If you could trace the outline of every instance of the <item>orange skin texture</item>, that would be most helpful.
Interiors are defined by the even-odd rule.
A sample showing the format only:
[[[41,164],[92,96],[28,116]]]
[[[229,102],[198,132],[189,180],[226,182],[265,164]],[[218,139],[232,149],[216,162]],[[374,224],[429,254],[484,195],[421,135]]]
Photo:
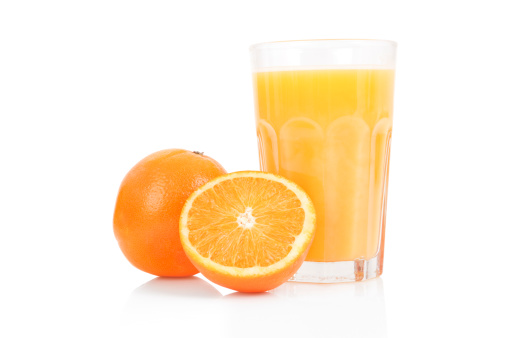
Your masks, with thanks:
[[[114,234],[123,253],[130,263],[141,270],[154,275],[169,277],[181,277],[194,275],[199,272],[189,260],[182,247],[179,236],[179,220],[181,211],[186,200],[192,192],[213,178],[227,173],[218,162],[207,156],[182,149],[169,149],[156,152],[143,159],[130,170],[121,183],[116,203],[113,222],[114,226]]]
[[[269,275],[261,276],[253,278],[246,278],[232,277],[228,275],[221,274],[209,269],[198,262],[192,259],[193,264],[197,267],[202,274],[211,281],[217,284],[240,292],[251,293],[265,292],[273,289],[288,281],[297,271],[300,268],[304,261],[310,248],[311,242],[310,242],[304,253],[297,258],[294,263],[281,270]]]

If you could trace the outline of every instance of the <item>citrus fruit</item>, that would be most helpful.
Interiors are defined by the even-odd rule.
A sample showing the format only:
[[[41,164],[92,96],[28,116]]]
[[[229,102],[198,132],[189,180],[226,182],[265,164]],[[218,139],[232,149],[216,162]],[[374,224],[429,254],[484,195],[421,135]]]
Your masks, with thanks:
[[[128,172],[121,184],[118,195],[114,215],[114,234],[123,253],[134,266],[146,272],[159,276],[188,276],[196,274],[198,271],[187,258],[182,248],[179,236],[178,225],[180,214],[185,201],[193,191],[213,178],[226,173],[223,167],[213,159],[201,153],[178,149],[169,149],[153,153],[140,161]]]
[[[303,262],[315,233],[316,219],[314,207],[308,195],[296,184],[282,177],[265,172],[245,171],[221,176],[210,181],[193,192],[184,205],[180,220],[180,235],[183,248],[191,261],[206,278],[222,286],[242,292],[260,292],[272,289],[280,285],[292,277]]]

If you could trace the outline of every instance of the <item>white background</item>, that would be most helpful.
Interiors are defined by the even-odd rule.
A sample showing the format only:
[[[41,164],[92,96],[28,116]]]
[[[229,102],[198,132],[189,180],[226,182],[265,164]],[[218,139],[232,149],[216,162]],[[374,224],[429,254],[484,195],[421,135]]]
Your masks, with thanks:
[[[507,26],[502,1],[185,1],[4,1],[0,3],[0,202],[1,337],[115,337],[157,335],[171,337],[299,337],[507,337],[506,319],[507,157]],[[359,284],[317,285],[288,283],[268,294],[245,296],[211,284],[199,277],[180,280],[157,279],[132,267],[119,250],[112,231],[112,217],[117,190],[124,175],[138,160],[155,151],[168,148],[200,150],[219,161],[229,172],[258,167],[248,46],[257,42],[314,38],[375,38],[395,40],[399,43],[396,81],[395,110],[384,275],[379,279]]]

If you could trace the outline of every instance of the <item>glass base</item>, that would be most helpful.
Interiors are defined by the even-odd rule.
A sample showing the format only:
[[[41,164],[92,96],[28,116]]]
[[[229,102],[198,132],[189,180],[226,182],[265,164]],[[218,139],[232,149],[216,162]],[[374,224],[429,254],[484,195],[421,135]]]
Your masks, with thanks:
[[[317,262],[305,261],[294,276],[289,281],[315,283],[330,283],[353,282],[362,281],[378,277],[382,274],[382,267],[380,263],[379,257],[375,257],[369,260],[364,260],[360,259],[353,261],[329,262]]]

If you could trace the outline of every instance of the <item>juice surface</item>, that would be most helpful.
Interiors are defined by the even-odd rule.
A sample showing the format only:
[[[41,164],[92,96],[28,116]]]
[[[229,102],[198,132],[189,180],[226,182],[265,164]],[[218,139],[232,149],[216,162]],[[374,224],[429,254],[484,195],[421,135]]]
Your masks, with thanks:
[[[254,89],[256,100],[256,113],[261,169],[287,177],[301,186],[309,195],[314,203],[317,214],[317,232],[306,260],[320,262],[350,261],[375,257],[379,251],[379,242],[383,230],[393,107],[394,69],[316,69],[312,70],[289,70],[260,72],[254,73]]]

